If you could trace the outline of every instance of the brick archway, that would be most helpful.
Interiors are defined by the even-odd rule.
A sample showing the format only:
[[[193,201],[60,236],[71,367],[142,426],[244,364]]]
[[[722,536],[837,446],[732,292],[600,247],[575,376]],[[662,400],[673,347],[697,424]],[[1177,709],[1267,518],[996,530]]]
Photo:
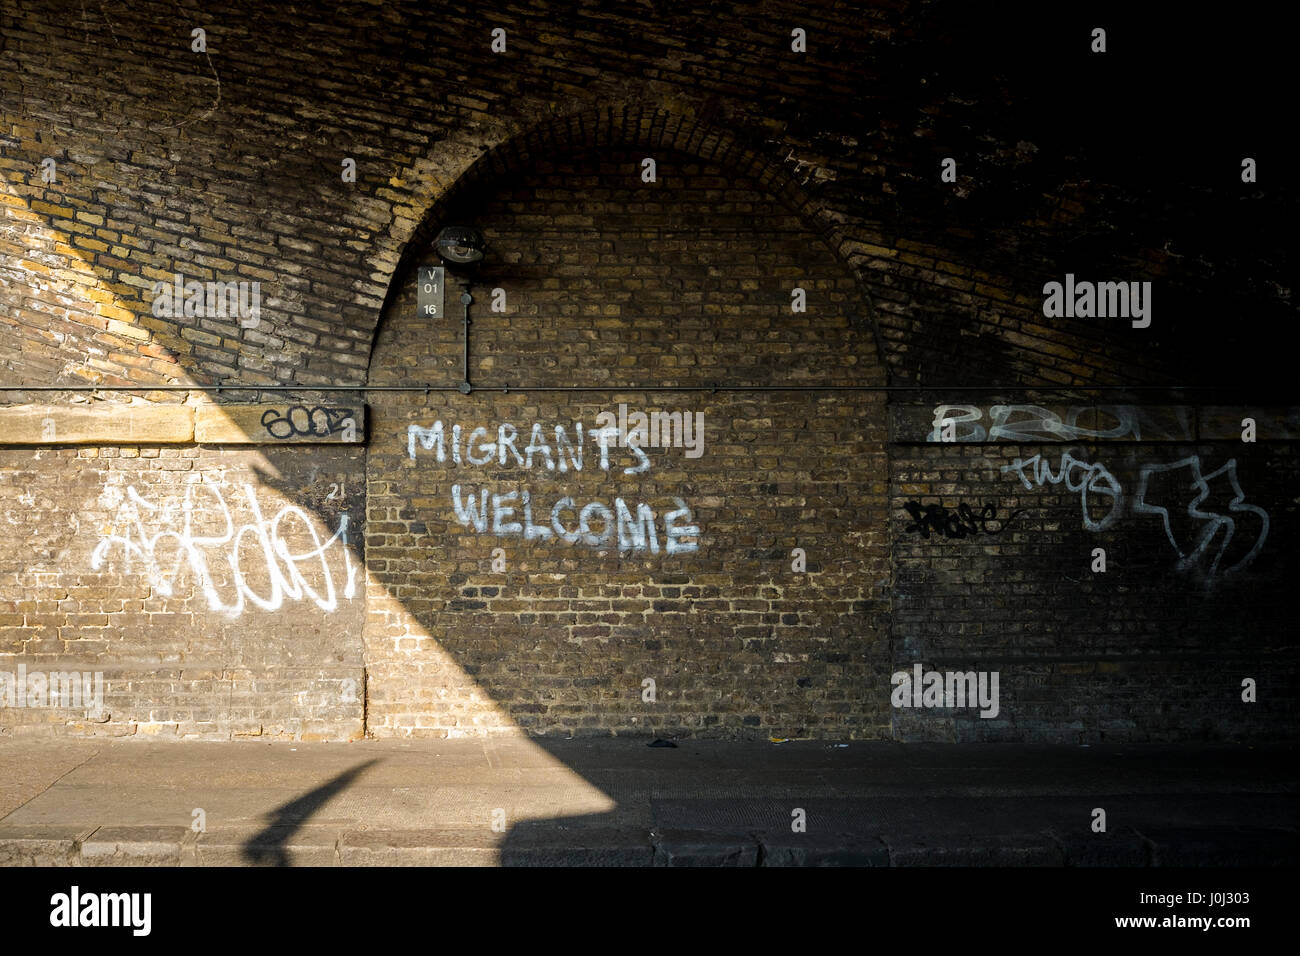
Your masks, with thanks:
[[[423,214],[390,294],[371,355],[368,382],[377,386],[434,384],[437,392],[372,392],[371,440],[367,454],[367,728],[377,736],[537,733],[880,737],[888,734],[888,612],[886,414],[881,392],[782,391],[781,385],[884,385],[855,275],[798,204],[810,201],[800,185],[739,141],[651,110],[594,128],[581,114],[490,150]],[[416,268],[437,263],[427,242],[461,202],[477,209],[500,248],[472,282],[471,394],[459,395],[463,334],[457,297],[467,281],[448,274],[445,315],[428,320],[416,309]],[[699,458],[654,442],[640,463],[623,447],[604,455],[593,438],[594,422],[621,407],[701,417],[709,434]],[[549,465],[575,437],[586,429],[585,467]],[[643,185],[636,165],[645,148],[660,156],[658,187]],[[754,390],[712,394],[703,384],[718,376]],[[543,223],[552,215],[577,219],[566,239]],[[505,313],[488,308],[493,285],[509,295]],[[807,286],[809,311],[792,308],[793,285]],[[640,697],[645,679],[659,688],[654,707]]]
[[[715,164],[757,185],[799,216],[802,222],[827,245],[857,280],[855,293],[862,306],[854,322],[870,335],[870,348],[863,358],[870,367],[885,369],[881,338],[870,296],[859,277],[865,258],[852,252],[857,241],[847,235],[827,204],[818,200],[806,185],[814,170],[808,164],[783,161],[756,130],[741,128],[724,129],[711,122],[706,109],[686,104],[639,100],[578,110],[525,128],[502,125],[490,130],[464,133],[453,143],[439,142],[433,155],[413,167],[410,174],[420,182],[408,192],[410,203],[397,209],[391,227],[380,267],[390,271],[386,297],[371,338],[371,361],[379,325],[415,261],[427,250],[446,211],[484,184],[518,173],[545,156],[581,149],[670,149]]]

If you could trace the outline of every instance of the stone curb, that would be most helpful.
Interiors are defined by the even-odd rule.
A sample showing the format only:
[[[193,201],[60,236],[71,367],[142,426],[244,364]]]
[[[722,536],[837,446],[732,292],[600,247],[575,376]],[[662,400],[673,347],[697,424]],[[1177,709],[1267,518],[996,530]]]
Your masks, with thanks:
[[[1070,835],[1052,831],[999,834],[875,834],[811,835],[776,833],[723,834],[709,831],[578,828],[501,835],[482,829],[343,830],[323,826],[246,828],[199,834],[180,826],[92,827],[0,824],[0,866],[104,867],[113,866],[604,866],[734,867],[1067,866],[1166,867],[1300,865],[1300,832],[1273,828],[1203,827]]]

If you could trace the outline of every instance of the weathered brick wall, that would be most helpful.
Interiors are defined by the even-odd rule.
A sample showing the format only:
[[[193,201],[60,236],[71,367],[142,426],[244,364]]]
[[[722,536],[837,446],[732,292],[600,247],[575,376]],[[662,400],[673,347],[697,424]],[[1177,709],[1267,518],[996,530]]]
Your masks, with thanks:
[[[1296,714],[1296,667],[1288,585],[1300,512],[1294,495],[1300,411],[1142,406],[1038,406],[951,395],[940,404],[894,406],[891,457],[894,655],[898,670],[999,671],[1001,703],[999,716],[982,719],[975,710],[895,709],[895,731],[902,739],[1132,741],[1276,737],[1292,733]],[[1260,688],[1257,703],[1242,702],[1242,679],[1250,677]],[[1241,441],[1241,419],[1257,418],[1257,442]],[[952,423],[951,444],[940,439],[944,423]],[[1104,573],[1094,551],[1104,549]]]
[[[219,1],[192,12],[162,0],[116,6],[45,0],[0,10],[0,277],[0,362],[14,384],[210,381],[333,383],[362,379],[380,310],[421,220],[468,171],[543,159],[553,148],[635,142],[682,148],[793,196],[806,220],[825,232],[860,281],[894,382],[933,384],[1007,383],[1113,383],[1180,378],[1255,381],[1259,367],[1227,367],[1195,336],[1176,331],[1194,308],[1250,315],[1259,326],[1291,319],[1289,246],[1270,242],[1296,202],[1283,176],[1246,186],[1238,178],[1241,149],[1270,158],[1264,125],[1246,122],[1265,98],[1229,95],[1216,120],[1250,131],[1230,156],[1210,151],[1173,102],[1151,111],[1131,90],[1143,84],[1139,23],[1108,59],[1087,56],[1084,24],[946,2],[831,7],[774,1],[689,8],[631,0],[574,4],[477,4],[472,8],[339,4],[313,10]],[[1139,343],[1121,329],[1080,320],[1044,321],[1039,309],[1041,284],[1068,271],[1100,278],[1159,279],[1159,319]],[[175,275],[263,283],[260,325],[151,316],[150,287]],[[1214,338],[1246,350],[1250,335],[1230,322]],[[957,158],[958,182],[939,181],[940,161]],[[491,52],[492,27],[507,29],[508,51]],[[807,53],[790,50],[792,28],[807,31]],[[1187,105],[1208,72],[1188,70]],[[341,179],[344,157],[357,160],[356,183]],[[206,51],[191,51],[193,29],[206,29]],[[57,161],[57,181],[42,181],[44,159]]]
[[[413,276],[437,227],[463,215],[495,245],[476,288],[471,378],[487,385],[816,383],[923,385],[947,402],[964,386],[1017,388],[1060,385],[1237,385],[1289,405],[1291,355],[1265,344],[1293,324],[1294,243],[1279,242],[1297,209],[1267,101],[1239,77],[1196,68],[1176,76],[1143,52],[1170,47],[1177,16],[1142,26],[1127,9],[1105,58],[1086,53],[1090,21],[957,3],[817,4],[780,0],[695,7],[630,0],[473,6],[204,4],[202,11],[159,0],[120,5],[37,0],[0,8],[0,403],[25,405],[85,398],[35,393],[36,386],[143,385],[138,400],[171,405],[195,397],[153,385],[459,383],[460,323],[421,328],[414,313]],[[125,439],[79,449],[53,439],[5,450],[4,632],[9,659],[104,642],[115,731],[318,734],[409,733],[605,730],[1034,738],[1287,734],[1296,711],[1273,693],[1252,710],[1218,705],[1212,675],[1259,662],[1289,674],[1282,594],[1296,468],[1285,446],[1182,442],[1159,453],[1198,456],[1206,469],[1231,456],[1273,523],[1262,551],[1233,583],[1170,571],[1156,515],[1123,513],[1104,584],[1081,579],[1092,534],[1069,531],[1070,494],[1018,489],[1000,465],[1039,447],[887,445],[882,397],[869,393],[572,393],[372,394],[373,432],[367,450],[162,447]],[[367,574],[363,593],[331,613],[299,600],[225,620],[182,569],[179,597],[155,613],[135,571],[86,563],[115,525],[103,485],[150,461],[193,463],[156,487],[161,515],[181,522],[187,480],[222,489],[237,525],[260,522],[237,501],[246,480],[270,514],[296,501],[323,532],[336,528],[343,490]],[[635,408],[700,410],[709,426],[702,459],[666,449],[643,474],[468,468],[408,456],[408,425],[587,422],[622,401]],[[579,545],[468,533],[448,509],[461,470],[492,490],[648,502],[660,522],[676,496],[703,532],[699,552],[633,558]],[[888,708],[890,671],[903,662],[1010,661],[1003,717],[952,723]],[[1043,316],[1042,284],[1066,275],[1155,283],[1153,326]],[[904,503],[933,495],[1030,508],[975,556],[972,540],[913,540]],[[261,283],[258,319],[155,314],[152,289],[175,277]],[[1105,462],[1129,494],[1146,459],[1128,444]],[[1146,88],[1177,88],[1182,95],[1151,110]],[[7,711],[0,729],[44,722],[37,714]],[[809,291],[807,314],[788,311],[794,282]],[[1259,158],[1259,183],[1240,181],[1242,155]],[[643,156],[659,161],[659,183],[638,181]],[[647,676],[660,684],[653,711],[637,693]],[[491,571],[491,547],[504,541],[508,571]],[[1011,595],[975,593],[1005,572]],[[807,550],[808,574],[789,571],[793,547]],[[491,27],[507,29],[508,52],[491,52]],[[488,311],[493,287],[507,290],[507,312]],[[790,51],[793,27],[807,30],[807,53]],[[242,390],[215,401],[285,399]],[[1113,624],[1141,650],[1125,660]],[[938,178],[945,157],[957,160],[957,182]],[[194,28],[206,29],[207,51],[190,49]]]
[[[360,636],[364,607],[363,464],[360,450],[240,450],[186,445],[169,447],[78,447],[0,450],[0,509],[7,539],[0,553],[0,673],[98,672],[102,674],[102,712],[33,700],[0,710],[4,732],[177,736],[284,735],[311,740],[358,737],[363,731],[364,674]]]
[[[742,735],[875,736],[885,733],[888,653],[883,394],[771,392],[761,388],[794,384],[880,384],[884,378],[858,325],[852,278],[815,234],[756,185],[684,156],[659,154],[656,183],[641,182],[639,152],[556,157],[482,195],[473,220],[490,239],[493,262],[472,280],[471,393],[374,393],[366,549],[375,584],[367,634],[370,728],[378,734],[502,731]],[[372,385],[457,384],[461,379],[460,279],[447,288],[448,317],[432,320],[419,316],[414,275],[402,286],[385,317],[372,366]],[[696,458],[680,447],[646,448],[646,463],[626,448],[610,447],[603,468],[596,417],[621,405],[634,410],[701,414],[705,433]],[[620,499],[632,515],[651,508],[655,541],[623,548],[615,526],[606,541],[602,508],[617,516]],[[639,392],[634,385],[692,386],[717,381],[761,387],[752,392]],[[536,422],[550,451],[524,457],[493,447],[507,426],[524,455]],[[462,671],[476,681],[479,707],[441,690]],[[488,493],[484,531],[458,517],[454,496],[479,508]],[[551,511],[564,498],[558,526],[572,535],[590,505],[589,540],[561,540]],[[583,428],[582,469],[556,442],[557,424],[573,444]],[[524,521],[522,495],[527,492],[536,536],[494,528]],[[616,388],[603,393],[529,391],[529,385]],[[471,448],[457,463],[452,454],[453,426]],[[512,514],[496,515],[492,496],[511,496]],[[794,287],[806,290],[807,311],[791,310]],[[806,551],[807,573],[792,571],[794,548]],[[699,535],[670,538],[673,526],[696,526]],[[490,310],[494,288],[505,294],[505,312]],[[642,699],[645,679],[655,681],[655,701]],[[384,590],[401,600],[401,610],[382,603]],[[491,568],[497,547],[505,570]]]

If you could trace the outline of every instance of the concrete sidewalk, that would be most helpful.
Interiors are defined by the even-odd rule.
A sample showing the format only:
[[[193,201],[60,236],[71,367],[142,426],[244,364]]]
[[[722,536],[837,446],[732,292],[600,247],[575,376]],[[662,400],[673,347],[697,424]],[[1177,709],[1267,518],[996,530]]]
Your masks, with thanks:
[[[1299,766],[1295,747],[1214,745],[1070,747],[936,744],[680,741],[677,748],[649,748],[647,738],[380,741],[331,744],[0,740],[0,865],[839,865],[1267,865],[1300,863]],[[1106,810],[1106,833],[1092,832],[1093,808]],[[794,832],[798,810],[807,832]]]

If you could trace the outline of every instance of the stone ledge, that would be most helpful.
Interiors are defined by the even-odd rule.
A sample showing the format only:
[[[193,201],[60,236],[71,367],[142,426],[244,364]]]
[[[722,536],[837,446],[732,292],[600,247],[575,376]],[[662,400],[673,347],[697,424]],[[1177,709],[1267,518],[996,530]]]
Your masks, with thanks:
[[[187,444],[195,441],[194,408],[186,406],[106,406],[94,407],[38,406],[0,406],[0,446],[110,445],[115,444]]]
[[[1300,440],[1300,407],[1116,404],[1103,402],[1049,405],[1002,403],[981,403],[978,399],[970,402],[898,403],[889,408],[889,442],[896,445],[930,445],[959,444],[1082,445],[1155,442],[1187,444],[1224,441],[1241,442],[1243,419],[1252,418],[1256,422],[1256,442]],[[952,442],[942,442],[935,437],[935,411],[943,409],[942,420],[954,422]]]
[[[33,447],[137,445],[242,445],[365,444],[366,407],[364,403],[322,404],[261,403],[257,404],[154,405],[107,405],[80,407],[36,405],[0,406],[0,447]]]
[[[257,404],[201,405],[195,408],[195,441],[204,444],[363,444],[365,436],[366,406],[362,403]]]

